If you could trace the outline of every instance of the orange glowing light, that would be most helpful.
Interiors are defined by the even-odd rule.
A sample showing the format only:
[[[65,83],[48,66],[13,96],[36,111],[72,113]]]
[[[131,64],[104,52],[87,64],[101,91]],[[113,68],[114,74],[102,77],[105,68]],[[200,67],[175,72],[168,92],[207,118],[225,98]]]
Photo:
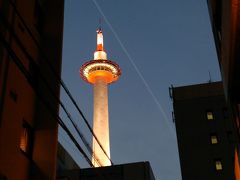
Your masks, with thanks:
[[[23,128],[21,134],[20,141],[20,145],[19,146],[22,151],[27,152],[28,150],[28,133],[26,128]]]
[[[236,180],[240,180],[240,168],[238,154],[236,148],[235,150],[235,167],[234,168]]]
[[[88,82],[91,82],[89,83],[94,84],[97,78],[101,78],[102,79],[108,84],[112,83],[112,82],[117,80],[118,78],[118,76],[115,76],[110,72],[102,70],[97,70],[99,71],[95,71],[89,74],[88,78],[87,76]]]
[[[109,84],[118,80],[119,76],[121,75],[121,71],[118,65],[112,61],[108,60],[92,60],[88,62],[84,64],[83,64],[80,70],[80,74],[82,78],[83,79],[87,82],[91,84],[94,84],[96,80],[96,78],[102,78],[108,84]]]

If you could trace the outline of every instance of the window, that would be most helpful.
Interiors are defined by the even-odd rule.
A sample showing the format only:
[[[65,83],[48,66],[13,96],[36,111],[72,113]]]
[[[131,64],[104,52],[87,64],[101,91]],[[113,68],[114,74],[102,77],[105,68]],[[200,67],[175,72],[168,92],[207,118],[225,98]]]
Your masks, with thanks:
[[[33,130],[30,125],[26,122],[24,121],[22,125],[22,127],[20,137],[20,142],[19,146],[21,150],[22,151],[29,157],[31,157],[32,153],[33,143]]]
[[[232,131],[228,131],[226,132],[227,136],[229,142],[232,143],[234,142],[234,136]]]
[[[206,116],[207,114],[207,119],[209,120],[213,120],[214,119],[213,112],[211,111],[207,111]]]
[[[216,134],[212,134],[211,137],[211,144],[218,144],[218,139]]]
[[[215,168],[217,171],[221,171],[223,169],[221,160],[215,160]]]
[[[227,108],[225,108],[227,107],[223,108],[222,112],[223,110],[223,115],[224,119],[228,119],[229,117],[229,113]]]

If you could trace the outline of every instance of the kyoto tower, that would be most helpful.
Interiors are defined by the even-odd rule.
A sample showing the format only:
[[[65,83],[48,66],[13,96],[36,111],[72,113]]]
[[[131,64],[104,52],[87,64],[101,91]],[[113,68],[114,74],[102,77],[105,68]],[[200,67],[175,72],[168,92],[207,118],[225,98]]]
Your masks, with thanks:
[[[110,156],[109,128],[109,124],[108,101],[108,85],[118,80],[121,74],[121,71],[118,65],[114,62],[107,59],[107,54],[104,48],[103,39],[103,33],[101,29],[102,28],[98,28],[96,32],[97,32],[97,45],[96,50],[94,53],[94,59],[84,63],[80,69],[80,74],[82,79],[89,83],[93,85],[94,90],[93,107],[93,131],[100,143],[102,148],[99,145],[95,138],[93,136],[93,142],[92,147],[93,151],[92,160],[94,167],[103,166],[107,166],[111,165]],[[102,149],[103,148],[105,150],[105,154]]]

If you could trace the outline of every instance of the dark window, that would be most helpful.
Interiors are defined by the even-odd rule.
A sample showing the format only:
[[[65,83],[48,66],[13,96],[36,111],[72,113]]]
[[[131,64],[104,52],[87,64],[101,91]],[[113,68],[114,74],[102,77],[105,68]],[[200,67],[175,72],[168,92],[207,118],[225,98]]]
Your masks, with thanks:
[[[32,128],[25,120],[22,125],[22,127],[20,137],[20,145],[19,143],[20,150],[30,158],[31,158],[32,154],[33,144],[33,137],[34,133]]]
[[[232,131],[227,131],[226,134],[227,132],[227,137],[229,142],[232,143],[234,142],[234,138],[233,133]]]
[[[223,115],[224,119],[228,119],[229,117],[229,113],[227,108],[223,108],[222,112],[223,110]]]

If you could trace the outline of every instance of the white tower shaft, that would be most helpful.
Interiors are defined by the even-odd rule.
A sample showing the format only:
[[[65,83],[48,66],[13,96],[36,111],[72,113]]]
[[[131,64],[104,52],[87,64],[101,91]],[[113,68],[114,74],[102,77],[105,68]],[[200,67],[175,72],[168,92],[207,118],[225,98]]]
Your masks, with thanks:
[[[108,103],[108,86],[104,79],[100,77],[97,77],[94,86],[94,97],[93,118],[93,130],[97,137],[100,142],[100,143],[108,156],[108,157],[105,155],[103,151],[95,139],[94,137],[93,140],[93,152],[95,157],[92,158],[92,162],[95,167],[102,166],[110,166],[111,164],[110,160],[107,158],[109,157],[110,158],[110,152],[109,131],[109,124]],[[97,164],[99,162],[102,164]],[[97,160],[98,162],[95,161]]]

